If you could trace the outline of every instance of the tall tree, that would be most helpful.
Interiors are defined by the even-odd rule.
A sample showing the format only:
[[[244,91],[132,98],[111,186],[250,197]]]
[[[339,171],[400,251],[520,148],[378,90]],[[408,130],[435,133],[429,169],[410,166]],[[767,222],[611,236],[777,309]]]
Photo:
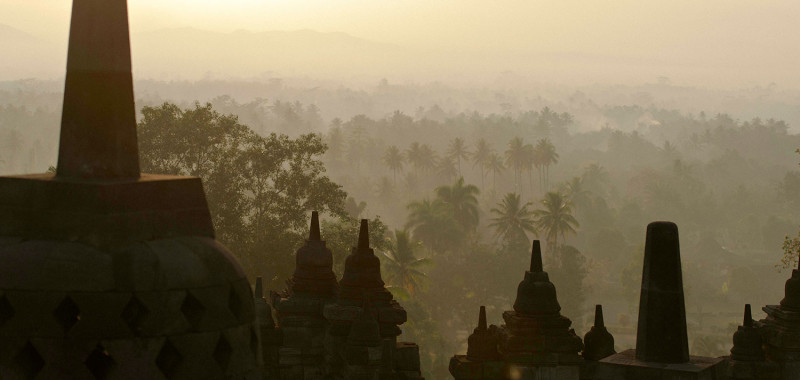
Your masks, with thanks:
[[[485,166],[492,173],[493,177],[493,189],[496,189],[496,180],[498,174],[502,174],[505,169],[503,162],[503,160],[498,153],[492,153]]]
[[[527,149],[521,137],[516,137],[509,141],[508,148],[505,152],[505,166],[513,169],[515,181],[515,189],[519,190],[520,188],[519,184],[520,174],[526,164],[527,158]]]
[[[409,294],[413,296],[421,286],[423,280],[428,276],[421,270],[426,266],[430,264],[431,260],[427,258],[417,258],[416,252],[421,243],[412,240],[409,233],[404,230],[394,230],[395,238],[389,242],[388,249],[382,253],[388,259],[383,261],[384,267],[384,272],[387,276],[387,279],[396,285],[404,288]]]
[[[591,192],[585,188],[583,178],[575,176],[564,184],[562,189],[563,193],[576,209],[575,214],[577,215],[577,210],[589,205]]]
[[[485,181],[485,168],[487,168],[490,159],[493,153],[493,150],[487,141],[483,137],[477,141],[475,146],[475,150],[472,154],[473,169],[475,166],[479,166],[481,171],[481,183],[483,188],[485,188],[484,179]]]
[[[546,193],[543,199],[540,201],[542,208],[535,210],[536,224],[539,229],[545,233],[547,240],[551,243],[553,248],[557,248],[559,234],[564,241],[567,233],[575,233],[576,229],[579,225],[578,221],[574,218],[572,204],[559,192],[555,192],[551,191]]]
[[[537,146],[538,154],[540,154],[541,165],[542,164],[544,168],[544,179],[545,189],[549,189],[549,169],[551,165],[558,163],[559,156],[554,145],[550,141],[549,139],[545,138],[538,141]]]
[[[437,199],[451,208],[454,217],[461,225],[465,231],[473,231],[477,226],[479,221],[478,204],[477,196],[480,192],[476,186],[469,184],[465,185],[464,178],[460,177],[452,186],[441,186],[436,189]]]
[[[450,181],[458,175],[458,170],[455,163],[452,158],[448,157],[443,158],[438,160],[436,167],[436,173],[438,177],[445,180]]]
[[[533,212],[528,209],[530,202],[522,203],[519,194],[512,193],[508,193],[496,207],[491,209],[491,213],[495,215],[490,226],[495,229],[497,237],[501,238],[508,244],[516,246],[526,246],[529,242],[528,233],[538,235],[533,217]]]
[[[458,175],[461,176],[463,175],[461,169],[461,159],[467,159],[470,154],[463,139],[457,136],[455,139],[451,141],[449,148],[447,152],[447,157],[451,158],[456,160],[458,169]]]
[[[421,158],[421,144],[415,141],[410,144],[409,148],[405,151],[407,161],[412,165],[417,173],[418,173],[422,165]]]
[[[462,230],[459,223],[454,217],[448,205],[439,200],[432,201],[426,200],[411,202],[407,207],[409,212],[406,228],[410,229],[414,238],[423,242],[423,244],[435,252],[441,254],[452,248],[458,247],[462,240]]]
[[[292,139],[287,136],[274,134],[260,136],[246,126],[239,123],[237,116],[220,114],[209,105],[195,104],[193,108],[183,109],[173,104],[166,103],[156,107],[143,107],[138,127],[139,147],[142,171],[151,173],[198,176],[202,178],[218,239],[232,248],[252,276],[270,273],[270,277],[285,278],[289,276],[293,267],[292,253],[296,242],[301,241],[307,230],[307,218],[312,209],[346,218],[345,203],[346,193],[325,175],[325,168],[320,158],[327,148],[319,135],[309,134]]]
[[[393,180],[396,184],[396,177],[398,171],[402,171],[404,162],[404,158],[398,147],[392,144],[385,152],[383,158],[384,163],[392,170],[393,174]]]

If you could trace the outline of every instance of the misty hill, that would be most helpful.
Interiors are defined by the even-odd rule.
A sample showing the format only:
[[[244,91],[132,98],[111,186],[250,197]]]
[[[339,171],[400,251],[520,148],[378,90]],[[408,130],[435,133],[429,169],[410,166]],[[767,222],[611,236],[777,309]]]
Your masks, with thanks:
[[[175,28],[132,34],[132,51],[136,76],[157,79],[196,79],[212,77],[247,78],[281,75],[310,75],[350,79],[369,72],[373,75],[402,60],[400,56],[413,57],[398,46],[357,38],[344,33],[324,33],[310,30],[253,32],[241,30],[229,33],[214,32],[191,28]],[[0,80],[11,80],[30,77],[54,78],[62,76],[65,65],[66,38],[58,43],[43,40],[21,30],[0,23],[0,51],[6,52],[0,65]]]
[[[65,47],[61,47],[18,29],[0,23],[0,50],[2,58],[0,62],[0,79],[15,79],[33,77],[52,77],[56,68],[63,72],[65,65]]]
[[[384,67],[397,60],[403,52],[401,47],[361,39],[342,33],[323,33],[310,30],[253,32],[237,31],[230,33],[212,32],[191,28],[161,30],[133,35],[132,40],[136,70],[156,78],[195,78],[211,76],[220,77],[255,77],[267,75],[295,75],[313,72],[325,76],[348,71],[353,77],[369,68],[377,66]]]

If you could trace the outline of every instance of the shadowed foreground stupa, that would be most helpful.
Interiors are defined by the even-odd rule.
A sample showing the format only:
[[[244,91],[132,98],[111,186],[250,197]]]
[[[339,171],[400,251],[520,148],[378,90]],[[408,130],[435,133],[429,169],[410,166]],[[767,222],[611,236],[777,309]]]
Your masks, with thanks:
[[[254,325],[254,303],[250,285],[232,254],[214,240],[214,232],[200,178],[140,175],[132,81],[126,0],[75,0],[73,4],[57,173],[0,177],[0,379],[259,379],[258,332]]]
[[[648,225],[646,238],[638,323],[636,349],[627,350],[601,360],[597,368],[596,379],[603,380],[629,380],[650,379],[713,380],[726,378],[725,360],[721,358],[698,357],[689,355],[678,231],[677,225],[670,222],[653,222]]]

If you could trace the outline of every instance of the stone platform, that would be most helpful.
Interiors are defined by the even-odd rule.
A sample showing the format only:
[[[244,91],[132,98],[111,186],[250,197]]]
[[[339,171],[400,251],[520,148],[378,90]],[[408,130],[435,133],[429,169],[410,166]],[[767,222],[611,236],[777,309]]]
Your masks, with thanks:
[[[636,352],[633,348],[603,359],[598,364],[595,379],[600,380],[639,380],[643,379],[652,380],[720,380],[727,379],[727,366],[724,358],[714,358],[690,356],[690,362],[677,364],[646,362],[636,359]]]

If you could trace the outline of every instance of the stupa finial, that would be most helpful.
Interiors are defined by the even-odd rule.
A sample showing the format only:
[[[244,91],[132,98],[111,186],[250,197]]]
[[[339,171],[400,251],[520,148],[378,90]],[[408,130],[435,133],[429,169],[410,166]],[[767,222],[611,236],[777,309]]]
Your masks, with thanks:
[[[541,249],[539,240],[534,240],[532,245],[532,249],[530,267],[530,272],[543,272],[543,267]]]
[[[90,178],[97,179],[138,178],[140,174],[132,76],[127,4],[126,0],[73,1],[63,106],[57,172],[59,178]]]
[[[597,304],[599,305],[596,305],[594,326],[599,327],[605,327],[604,324],[604,319],[602,305]]]
[[[313,211],[311,220],[310,224],[310,228],[309,241],[321,241],[321,235],[319,221],[319,216],[317,211]]]
[[[479,318],[478,329],[479,330],[483,331],[488,329],[486,314],[486,310],[485,306],[480,306]]]
[[[369,234],[368,219],[361,219],[360,230],[358,239],[358,243],[357,250],[360,251],[368,250],[370,247]]]

